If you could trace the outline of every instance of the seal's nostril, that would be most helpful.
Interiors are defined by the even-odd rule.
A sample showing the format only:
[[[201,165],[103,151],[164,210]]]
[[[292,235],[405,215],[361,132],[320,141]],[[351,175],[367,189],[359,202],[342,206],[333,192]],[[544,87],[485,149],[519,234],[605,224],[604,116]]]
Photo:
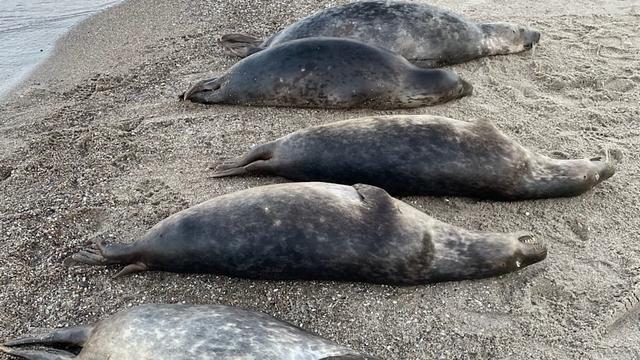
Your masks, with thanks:
[[[599,156],[597,157],[591,158],[590,161],[601,161],[602,159],[603,158]]]

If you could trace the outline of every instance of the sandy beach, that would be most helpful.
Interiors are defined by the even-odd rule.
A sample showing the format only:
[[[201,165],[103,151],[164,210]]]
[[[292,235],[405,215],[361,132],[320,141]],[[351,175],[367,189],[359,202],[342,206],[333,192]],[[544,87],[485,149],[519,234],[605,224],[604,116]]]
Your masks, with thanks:
[[[56,53],[0,105],[0,341],[44,328],[90,323],[129,306],[145,303],[220,303],[263,311],[340,343],[384,359],[628,359],[640,358],[640,35],[640,3],[636,0],[587,0],[526,2],[493,0],[431,1],[477,20],[499,20],[530,25],[542,31],[541,42],[534,52],[487,58],[451,67],[476,87],[474,95],[447,104],[404,111],[324,110],[199,105],[177,101],[177,96],[196,80],[223,72],[239,59],[226,55],[216,42],[223,33],[238,32],[265,37],[309,13],[344,1],[257,2],[246,0],[171,1],[131,0],[82,22],[58,43]],[[402,199],[434,217],[468,229],[499,231],[529,230],[545,241],[550,252],[546,260],[521,271],[496,278],[410,287],[397,287],[347,283],[253,281],[217,276],[150,272],[113,280],[118,268],[63,267],[62,260],[94,239],[129,243],[168,215],[221,194],[286,180],[273,177],[210,178],[209,166],[220,159],[238,156],[252,146],[305,127],[361,116],[399,113],[441,115],[463,120],[490,119],[507,134],[532,150],[556,158],[596,157],[606,151],[619,161],[617,175],[580,197],[520,202],[493,202],[462,198],[411,197]]]

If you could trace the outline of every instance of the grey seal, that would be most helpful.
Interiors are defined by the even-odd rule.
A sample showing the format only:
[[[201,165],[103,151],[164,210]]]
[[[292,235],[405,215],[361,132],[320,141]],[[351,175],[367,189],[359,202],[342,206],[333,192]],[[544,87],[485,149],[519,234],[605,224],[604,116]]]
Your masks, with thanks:
[[[440,281],[482,278],[511,272],[546,258],[546,247],[530,233],[489,233],[469,231],[439,221],[405,203],[390,196],[381,188],[360,184],[352,186],[314,182],[268,185],[223,195],[177,213],[159,222],[140,239],[130,244],[105,244],[100,242],[67,258],[67,264],[78,263],[92,265],[126,264],[118,276],[145,270],[198,273],[211,273],[252,279],[357,281],[393,285],[414,285]]]
[[[85,360],[107,359],[120,360],[181,360],[204,359],[235,360],[239,359],[282,360],[330,360],[374,360],[376,359],[307,332],[302,329],[263,313],[245,310],[229,306],[215,305],[146,304],[122,311],[91,325],[57,329],[38,337],[25,337],[10,341],[0,347],[0,351],[20,358],[34,360],[66,360],[70,359]],[[26,345],[49,345],[46,350],[30,350],[22,347]],[[62,349],[71,347],[81,349],[78,354]]]
[[[614,164],[599,157],[588,159],[553,159],[530,151],[509,138],[486,119],[470,122],[429,115],[397,115],[353,119],[300,130],[273,141],[255,147],[242,157],[217,165],[213,177],[258,173],[279,175],[296,181],[324,181],[347,184],[366,183],[380,187],[395,195],[463,196],[503,200],[515,200],[579,195],[615,174]]]
[[[182,98],[193,102],[247,105],[333,108],[352,108],[359,107],[385,109],[418,107],[438,104],[471,94],[473,87],[453,72],[439,69],[432,70],[418,68],[402,57],[390,51],[353,40],[333,38],[309,38],[287,42],[246,58],[231,67],[225,75],[198,82],[183,94]]]
[[[395,1],[365,1],[351,3],[322,10],[292,24],[264,41],[242,34],[226,34],[220,40],[221,45],[234,54],[244,57],[280,44],[297,39],[312,37],[333,37],[350,38],[385,48],[395,52],[421,67],[434,67],[465,62],[479,57],[517,53],[531,48],[540,41],[540,32],[527,27],[503,22],[485,23],[477,23],[449,11],[430,5],[411,2]]]

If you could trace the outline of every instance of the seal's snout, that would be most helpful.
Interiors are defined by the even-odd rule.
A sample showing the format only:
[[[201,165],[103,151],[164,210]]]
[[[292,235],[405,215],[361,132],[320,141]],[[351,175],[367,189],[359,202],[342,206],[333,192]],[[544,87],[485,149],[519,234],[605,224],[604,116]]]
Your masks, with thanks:
[[[522,262],[519,266],[526,266],[531,264],[536,263],[545,259],[547,255],[547,249],[543,242],[539,240],[531,234],[522,234],[517,238],[520,244],[520,250],[522,254]]]
[[[540,41],[541,33],[535,30],[525,30],[524,33],[524,46],[526,49],[530,49]]]
[[[460,79],[460,81],[462,85],[461,95],[464,96],[469,96],[473,94],[473,85],[470,83],[462,79]]]
[[[596,167],[596,179],[595,179],[597,183],[601,182],[611,177],[616,173],[616,169],[615,165],[611,162],[606,160],[603,161],[601,157],[590,158],[591,163]]]

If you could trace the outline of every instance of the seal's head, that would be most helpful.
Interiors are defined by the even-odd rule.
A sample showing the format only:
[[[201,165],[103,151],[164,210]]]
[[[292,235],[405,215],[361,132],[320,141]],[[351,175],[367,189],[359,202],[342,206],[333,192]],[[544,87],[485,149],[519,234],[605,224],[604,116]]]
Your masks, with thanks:
[[[407,88],[411,90],[407,92],[407,98],[405,102],[410,103],[414,103],[418,106],[431,105],[442,103],[473,94],[473,86],[468,82],[459,77],[457,74],[451,71],[438,69],[415,69],[409,76],[409,82]]]
[[[540,41],[540,32],[527,27],[509,23],[503,23],[488,23],[480,25],[485,37],[483,42],[485,55],[496,55],[517,53],[530,49]]]
[[[515,252],[515,258],[512,265],[515,265],[515,269],[534,264],[545,259],[547,255],[547,249],[545,245],[530,233],[517,233],[512,236],[516,238],[518,243]]]
[[[607,159],[600,157],[596,157],[589,159],[567,160],[550,159],[545,157],[541,157],[531,162],[531,176],[527,177],[525,187],[531,198],[542,197],[537,194],[543,194],[547,197],[576,196],[589,190],[601,182],[613,176],[616,170],[614,163]]]
[[[543,242],[529,232],[501,233],[466,232],[455,237],[443,236],[444,241],[434,243],[434,255],[432,269],[434,279],[442,281],[458,280],[476,278],[484,278],[509,273],[544,260],[547,255],[547,249]]]

